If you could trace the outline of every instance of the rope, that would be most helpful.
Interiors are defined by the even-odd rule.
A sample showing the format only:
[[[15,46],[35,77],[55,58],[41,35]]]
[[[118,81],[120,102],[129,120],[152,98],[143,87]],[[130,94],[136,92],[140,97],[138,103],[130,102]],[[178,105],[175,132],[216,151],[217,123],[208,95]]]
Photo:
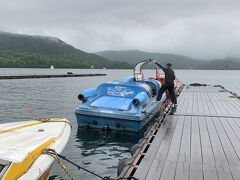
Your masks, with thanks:
[[[227,89],[223,86],[221,85],[214,85],[214,87],[218,87],[224,90],[225,91],[229,92],[231,95],[239,100],[240,100],[240,96],[238,94]]]
[[[34,113],[33,113],[31,109],[29,109],[28,108],[27,113],[34,117],[35,120],[38,121],[45,123],[46,122],[64,122],[68,124],[71,128],[72,130],[72,125],[67,121],[62,121],[64,120],[56,121],[50,119],[52,118],[48,118],[42,117]]]
[[[82,167],[68,159],[64,156],[60,155],[58,156],[63,159],[73,165],[77,167],[79,171],[81,169],[95,176],[105,180],[105,179],[109,179],[107,177],[103,177],[93,172]]]
[[[72,180],[74,180],[73,176],[70,174],[67,168],[61,161],[59,157],[59,155],[55,150],[51,149],[45,149],[43,153],[49,155],[55,159],[55,160],[58,164],[66,173],[70,178]]]
[[[63,120],[59,121],[53,121],[49,118],[39,117],[34,120],[36,120],[44,123],[47,122],[64,122],[68,124],[71,128],[72,130],[72,125],[67,121],[61,121]]]
[[[48,148],[44,150],[43,153],[49,155],[54,158],[59,165],[66,173],[70,178],[72,180],[74,179],[72,175],[69,172],[66,167],[60,159],[60,158],[68,162],[78,168],[78,170],[82,169],[83,170],[103,180],[120,180],[129,179],[138,180],[137,178],[130,176],[132,177],[124,178],[120,178],[114,179],[107,176],[104,177],[97,174],[85,168],[84,168],[72,161],[67,158],[66,157],[59,154],[53,149]]]
[[[152,114],[145,111],[142,111],[142,112],[146,117],[148,119],[150,118],[148,117]]]

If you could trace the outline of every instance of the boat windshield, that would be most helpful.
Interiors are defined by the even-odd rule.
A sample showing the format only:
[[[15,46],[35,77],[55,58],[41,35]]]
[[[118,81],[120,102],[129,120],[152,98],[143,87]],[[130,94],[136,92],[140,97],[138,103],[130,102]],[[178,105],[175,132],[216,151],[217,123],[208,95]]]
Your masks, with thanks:
[[[146,59],[148,60],[144,60],[139,62],[135,65],[134,71],[134,75],[135,81],[140,81],[144,80],[144,77],[142,69],[144,65],[149,63],[153,63],[153,60],[151,59]]]

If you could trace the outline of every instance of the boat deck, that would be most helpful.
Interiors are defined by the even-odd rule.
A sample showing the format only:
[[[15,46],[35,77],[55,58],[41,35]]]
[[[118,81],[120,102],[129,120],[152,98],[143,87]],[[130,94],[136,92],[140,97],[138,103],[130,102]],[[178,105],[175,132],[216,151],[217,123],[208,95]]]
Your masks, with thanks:
[[[159,180],[228,180],[240,180],[240,100],[228,92],[218,87],[208,86],[193,87],[185,86],[178,99],[178,107],[175,115],[168,115],[164,118],[155,131],[151,131],[150,135],[146,137],[141,147],[133,156],[133,160],[121,173],[120,177],[126,177],[133,176],[138,179]]]

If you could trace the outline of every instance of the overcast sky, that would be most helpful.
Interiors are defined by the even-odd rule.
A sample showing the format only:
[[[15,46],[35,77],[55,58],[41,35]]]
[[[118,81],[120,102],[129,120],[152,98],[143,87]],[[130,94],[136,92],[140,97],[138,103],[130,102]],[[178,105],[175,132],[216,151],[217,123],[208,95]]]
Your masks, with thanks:
[[[93,52],[105,50],[119,50],[134,49],[153,52],[172,53],[186,55],[199,58],[236,57],[240,57],[240,1],[224,0],[0,0],[0,31],[36,35],[55,36],[80,49],[89,52]]]

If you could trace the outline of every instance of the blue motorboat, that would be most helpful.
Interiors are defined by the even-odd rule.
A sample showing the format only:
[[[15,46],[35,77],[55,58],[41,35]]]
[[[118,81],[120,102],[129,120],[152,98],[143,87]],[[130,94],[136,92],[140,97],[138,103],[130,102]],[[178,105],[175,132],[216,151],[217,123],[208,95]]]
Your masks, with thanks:
[[[143,72],[143,67],[145,64],[152,63],[154,64],[152,60],[145,60],[136,64],[134,71],[134,76],[126,77],[120,80],[104,83],[100,84],[97,88],[93,88],[80,92],[78,99],[83,102],[76,108],[75,112],[77,119],[79,127],[100,128],[106,128],[114,130],[120,130],[133,131],[137,132],[150,122],[153,117],[157,115],[163,102],[166,98],[166,94],[164,93],[161,101],[156,101],[157,94],[162,84],[158,80],[152,79],[144,79]]]

